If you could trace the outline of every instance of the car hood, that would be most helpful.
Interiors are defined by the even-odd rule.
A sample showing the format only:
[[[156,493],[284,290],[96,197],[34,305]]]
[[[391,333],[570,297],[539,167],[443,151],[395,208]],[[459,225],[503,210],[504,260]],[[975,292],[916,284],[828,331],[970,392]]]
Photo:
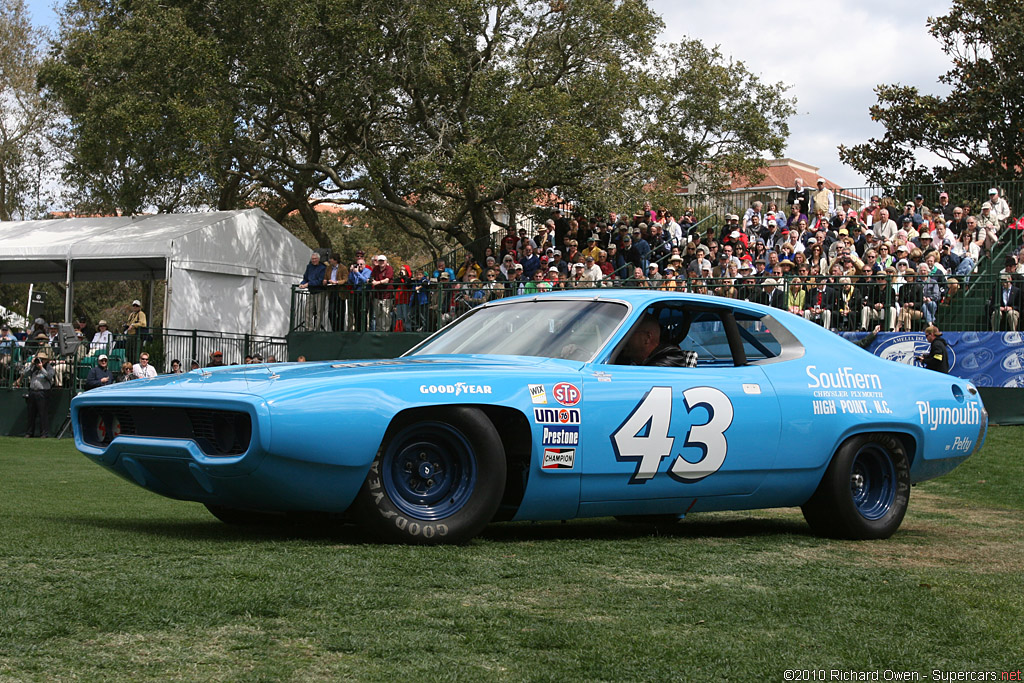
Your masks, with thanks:
[[[365,384],[379,381],[392,382],[404,379],[419,379],[434,377],[448,381],[469,380],[491,372],[502,374],[512,371],[577,371],[584,365],[579,361],[517,356],[457,356],[437,355],[386,359],[375,359],[262,364],[201,369],[178,375],[161,375],[151,380],[136,380],[94,390],[105,392],[173,389],[176,393],[194,391],[253,394],[269,398],[288,395],[298,390],[305,392],[319,385],[336,390],[340,384]]]

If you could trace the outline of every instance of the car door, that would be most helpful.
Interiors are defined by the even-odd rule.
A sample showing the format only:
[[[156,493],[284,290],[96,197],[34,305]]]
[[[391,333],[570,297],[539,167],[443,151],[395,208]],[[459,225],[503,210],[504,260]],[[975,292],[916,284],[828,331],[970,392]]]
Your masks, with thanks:
[[[583,369],[586,429],[581,433],[582,481],[581,498],[583,502],[685,499],[687,503],[698,497],[746,494],[755,491],[775,462],[779,440],[780,408],[775,392],[760,366],[736,365],[724,329],[736,324],[729,314],[723,318],[713,311],[691,323],[683,347],[698,350],[698,367],[655,367],[594,363]]]

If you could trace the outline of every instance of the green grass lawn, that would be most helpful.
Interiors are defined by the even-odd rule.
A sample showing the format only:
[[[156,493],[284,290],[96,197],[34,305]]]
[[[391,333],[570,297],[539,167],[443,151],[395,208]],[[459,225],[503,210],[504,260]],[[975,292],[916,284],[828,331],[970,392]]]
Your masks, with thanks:
[[[913,489],[909,513],[900,531],[888,541],[844,542],[811,537],[798,509],[694,515],[669,533],[606,519],[559,523],[494,525],[468,546],[430,548],[368,545],[349,527],[330,533],[316,530],[240,531],[217,522],[201,505],[162,499],[115,477],[76,453],[71,442],[0,438],[0,680],[408,680],[782,680],[785,669],[913,670],[929,681],[932,671],[1017,670],[1024,662],[1024,491],[1023,428],[993,427],[984,450],[952,474]]]

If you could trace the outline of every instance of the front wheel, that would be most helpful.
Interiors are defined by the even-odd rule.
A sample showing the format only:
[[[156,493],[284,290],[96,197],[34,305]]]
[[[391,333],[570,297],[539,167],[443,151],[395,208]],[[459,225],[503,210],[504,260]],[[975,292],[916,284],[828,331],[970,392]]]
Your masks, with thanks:
[[[874,433],[854,436],[844,442],[836,453],[815,493],[802,507],[803,514],[815,533],[831,537],[863,540],[888,538],[898,529],[904,517],[909,503],[910,487],[909,461],[901,442],[891,434]]]
[[[352,506],[353,515],[368,529],[386,541],[429,544],[465,542],[478,534],[493,517],[500,504],[505,484],[506,466],[504,449],[497,431],[483,412],[475,408],[459,406],[396,426],[382,446],[371,466],[369,474]]]

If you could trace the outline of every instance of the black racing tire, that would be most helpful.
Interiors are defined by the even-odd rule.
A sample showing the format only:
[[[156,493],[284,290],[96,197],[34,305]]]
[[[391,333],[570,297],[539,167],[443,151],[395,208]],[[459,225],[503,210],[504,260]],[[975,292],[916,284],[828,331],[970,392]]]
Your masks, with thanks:
[[[893,435],[884,433],[870,433],[852,436],[839,447],[814,494],[802,507],[804,517],[816,534],[828,537],[861,540],[888,538],[898,529],[906,513],[910,495],[910,465],[902,442]]]
[[[233,526],[271,526],[284,524],[287,519],[285,514],[253,510],[242,509],[209,504],[204,504],[208,511],[220,521]]]
[[[503,444],[493,424],[481,410],[466,406],[455,406],[441,411],[417,414],[413,419],[392,425],[350,510],[358,523],[376,538],[388,542],[419,544],[458,544],[472,539],[492,520],[501,502],[506,480],[506,460]]]

